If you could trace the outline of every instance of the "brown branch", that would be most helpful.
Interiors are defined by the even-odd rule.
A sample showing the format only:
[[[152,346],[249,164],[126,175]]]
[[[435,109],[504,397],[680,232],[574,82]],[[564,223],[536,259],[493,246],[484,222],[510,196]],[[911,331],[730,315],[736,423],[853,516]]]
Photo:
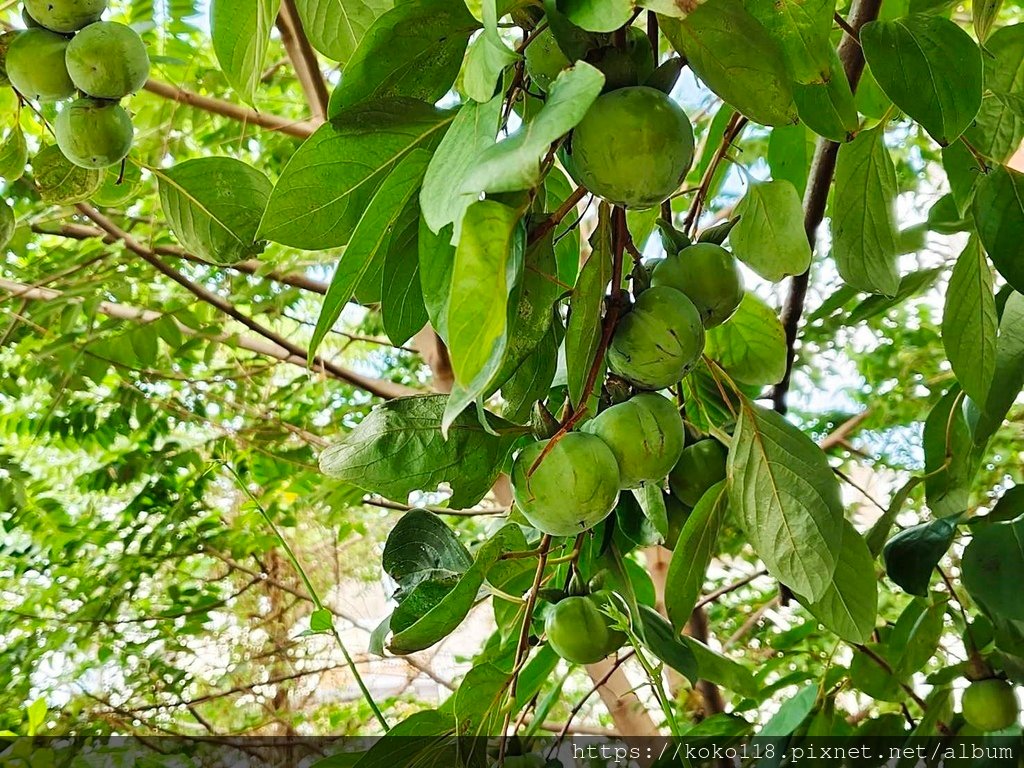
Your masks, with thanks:
[[[581,186],[575,189],[563,203],[529,235],[529,244],[536,243],[558,226],[561,221],[571,212],[575,209],[579,202],[589,193],[585,187]]]
[[[252,259],[225,266],[213,263],[176,246],[157,245],[150,248],[155,254],[177,258],[221,269],[228,269],[242,273],[259,277],[322,295],[326,294],[328,283],[312,278],[300,273],[272,270],[266,271],[266,263]],[[62,225],[54,230],[38,224],[31,225],[31,230],[38,234],[80,240],[98,238],[109,244],[117,243],[118,239],[98,228],[73,223]]]
[[[423,509],[438,515],[469,517],[505,515],[510,510],[506,507],[460,510],[436,506],[417,507],[412,505],[395,502],[385,499],[368,496],[363,498],[363,503],[379,508],[406,512],[415,509]]]
[[[260,112],[220,99],[209,97],[166,83],[150,79],[146,82],[144,89],[169,100],[238,121],[303,139],[307,138],[315,131],[317,124],[307,120],[293,120],[279,116]]]
[[[265,327],[237,309],[231,302],[193,282],[161,260],[154,252],[140,243],[92,206],[82,203],[76,208],[105,232],[123,243],[127,249],[144,260],[167,277],[176,282],[202,301],[214,307],[264,338],[289,352],[293,356],[304,359],[308,358],[307,350]],[[314,356],[310,362],[312,366],[381,398],[388,399],[419,393],[419,391],[390,381],[368,377],[341,367],[318,356]]]
[[[698,220],[715,175],[720,164],[725,157],[727,152],[748,122],[748,119],[737,112],[733,114],[723,133],[722,140],[713,157],[709,163],[702,178],[695,197],[691,205],[684,222],[684,231],[689,235]]]
[[[763,576],[767,575],[767,570],[761,569],[730,584],[726,585],[707,594],[696,603],[694,610],[701,609],[722,597],[742,587]]]
[[[815,247],[817,231],[824,217],[829,192],[834,174],[839,147],[838,143],[821,138],[817,143],[810,170],[804,201],[804,229],[813,254]],[[773,391],[774,409],[781,414],[787,411],[786,399],[791,383],[796,341],[809,283],[809,271],[792,278],[788,296],[781,315],[787,342],[787,362],[785,375]],[[843,36],[838,48],[838,54],[851,89],[855,92],[866,62],[857,38],[849,33]],[[856,32],[877,17],[882,0],[853,0],[848,25]]]
[[[819,447],[826,451],[834,447],[844,445],[849,437],[863,422],[869,418],[872,413],[872,409],[868,408],[853,416],[840,425],[831,433],[824,438],[819,443]]]
[[[277,23],[282,42],[287,52],[312,113],[315,122],[321,123],[327,120],[329,96],[326,84],[315,52],[310,44],[293,0],[282,0]]]

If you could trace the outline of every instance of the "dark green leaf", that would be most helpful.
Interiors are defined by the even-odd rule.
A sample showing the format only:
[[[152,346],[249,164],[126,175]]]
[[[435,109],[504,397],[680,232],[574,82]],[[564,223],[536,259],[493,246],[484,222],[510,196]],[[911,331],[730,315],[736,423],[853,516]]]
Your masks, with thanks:
[[[1016,24],[998,29],[985,44],[985,95],[975,122],[965,133],[973,146],[984,155],[999,163],[1006,163],[1018,148],[1024,138],[1024,116],[1020,107],[1020,101],[1024,96],[1024,24]],[[978,0],[978,6],[991,4],[993,0]],[[975,15],[976,24],[979,18]]]
[[[6,137],[0,145],[0,178],[4,179],[9,183],[13,183],[21,178],[28,162],[29,154],[27,143],[19,122],[16,122]]]
[[[611,278],[612,266],[610,213],[606,204],[602,204],[598,224],[591,238],[591,253],[581,270],[570,300],[570,310],[565,341],[565,353],[568,385],[571,403],[578,406],[599,344],[601,329],[601,318],[606,290]]]
[[[947,290],[942,323],[942,340],[950,363],[964,391],[977,402],[984,403],[995,371],[998,324],[991,268],[976,238],[971,239],[954,267]]]
[[[794,87],[794,98],[801,120],[816,133],[833,141],[842,142],[847,141],[857,131],[859,122],[854,97],[842,65],[835,51],[831,49],[830,66],[827,82],[805,85],[797,83]]]
[[[822,451],[810,438],[781,416],[743,399],[740,404],[740,416],[729,453],[728,468],[730,505],[740,520],[753,547],[773,575],[796,592],[813,601],[821,600],[829,591],[842,550],[843,510],[838,483]]]
[[[412,510],[401,517],[389,533],[381,561],[384,571],[398,584],[400,591],[409,591],[419,583],[444,576],[461,576],[473,565],[473,559],[456,535],[439,517],[425,510]]]
[[[922,597],[928,596],[930,579],[936,567],[951,545],[957,531],[957,518],[947,517],[910,527],[900,532],[887,542],[883,550],[883,557],[889,578],[908,593]]]
[[[1020,621],[1024,620],[1024,603],[1021,599],[1020,588],[1024,580],[1024,519],[1013,522],[992,524],[977,531],[964,552],[962,562],[962,575],[964,584],[972,596],[988,610],[1001,618]]]
[[[428,318],[421,286],[418,252],[418,231],[420,219],[416,200],[410,200],[401,215],[389,240],[387,252],[384,262],[381,304],[381,313],[385,331],[394,345],[402,346],[428,322]]]
[[[455,509],[471,506],[483,498],[497,477],[512,445],[524,430],[493,416],[488,417],[491,428],[500,434],[496,436],[486,432],[474,413],[461,414],[449,428],[447,441],[441,434],[441,422],[448,396],[429,395],[394,400],[378,406],[344,439],[326,449],[320,457],[321,470],[327,475],[400,502],[406,502],[409,493],[418,490],[435,491],[439,483],[448,482],[452,488],[451,504]]]
[[[760,697],[760,690],[752,674],[746,667],[727,657],[711,649],[706,645],[688,636],[682,636],[682,640],[689,648],[697,662],[697,676],[701,679],[708,680],[743,696],[755,698]]]
[[[980,462],[982,451],[972,438],[971,429],[964,415],[962,392],[956,387],[945,395],[933,408],[926,421],[924,431],[925,470],[928,476],[925,482],[926,498],[934,516],[943,517],[959,514],[967,510],[971,486]]]
[[[865,57],[879,85],[894,103],[922,125],[940,145],[948,145],[961,135],[978,113],[982,98],[983,66],[980,49],[965,31],[948,19],[930,14],[914,14],[903,18],[871,22],[862,28],[860,38]]]
[[[644,644],[657,658],[693,683],[698,679],[698,665],[691,646],[679,638],[678,634],[668,622],[655,610],[647,606],[640,606],[641,638]]]
[[[726,485],[724,481],[715,485],[704,494],[685,522],[674,549],[666,578],[665,595],[666,612],[674,627],[680,632],[689,620],[704,583],[707,569],[714,554],[718,536],[725,518],[727,507]]]
[[[981,410],[981,415],[975,427],[974,441],[978,446],[986,443],[1002,423],[1024,385],[1024,295],[1013,291],[1008,298],[1002,312],[999,334],[996,345],[995,368],[988,396]]]
[[[1012,287],[1019,292],[1024,292],[1024,174],[1004,166],[999,166],[979,181],[973,203],[973,216],[980,239],[996,268]]]
[[[814,136],[802,125],[773,127],[769,138],[767,159],[773,179],[789,181],[796,189],[801,199],[806,188],[807,177],[814,149]]]

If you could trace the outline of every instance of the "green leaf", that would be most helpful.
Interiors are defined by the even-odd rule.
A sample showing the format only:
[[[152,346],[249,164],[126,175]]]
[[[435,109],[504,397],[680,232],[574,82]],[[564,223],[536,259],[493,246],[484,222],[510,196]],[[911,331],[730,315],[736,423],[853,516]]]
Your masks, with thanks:
[[[677,631],[681,631],[688,621],[698,599],[705,580],[707,569],[715,552],[718,536],[724,522],[727,505],[727,484],[723,481],[710,488],[701,498],[684,524],[675,547],[666,577],[665,596],[665,605],[668,616]]]
[[[644,645],[660,660],[693,683],[698,680],[698,667],[697,660],[691,647],[678,637],[678,633],[659,613],[649,606],[641,605],[639,609],[641,636]]]
[[[345,69],[344,75],[332,99],[334,106],[345,108],[367,100],[394,97],[409,97],[433,104],[447,93],[457,77],[470,36],[481,26],[460,0],[417,0],[417,2],[402,2],[376,19],[361,39]]]
[[[982,452],[972,438],[972,432],[964,414],[962,391],[954,386],[932,409],[925,422],[923,441],[926,475],[925,488],[928,505],[934,516],[941,517],[960,514],[967,511],[971,486],[979,465]]]
[[[978,182],[972,209],[975,224],[982,243],[996,268],[1012,287],[1019,292],[1024,292],[1024,194],[1024,174],[1004,166],[1000,166],[991,171]]]
[[[479,548],[472,565],[459,579],[457,583],[436,602],[429,600],[421,604],[417,594],[430,590],[429,582],[422,582],[407,594],[393,613],[390,624],[393,634],[387,648],[397,654],[407,654],[428,648],[446,637],[460,625],[474,605],[487,572],[503,554],[522,547],[526,543],[521,529],[514,525],[506,525]]]
[[[796,189],[801,200],[806,188],[807,178],[815,143],[814,135],[802,125],[774,127],[769,137],[767,158],[773,179],[777,181],[788,180]]]
[[[938,563],[948,550],[956,535],[957,517],[945,517],[907,528],[893,536],[886,544],[882,552],[887,574],[890,579],[908,593],[922,597],[928,597],[931,577]]]
[[[421,215],[419,224],[417,250],[422,294],[429,319],[433,327],[442,340],[447,339],[447,310],[452,281],[451,277],[456,249],[450,242],[450,228],[442,229],[439,234],[434,235]]]
[[[309,347],[310,360],[324,338],[331,330],[362,279],[368,273],[378,256],[384,254],[394,229],[406,205],[418,190],[430,156],[425,149],[416,149],[403,158],[383,182],[365,208],[339,261],[325,295]]]
[[[315,633],[328,632],[333,629],[333,620],[331,612],[325,609],[317,609],[310,616],[310,631]]]
[[[975,428],[974,441],[977,445],[984,445],[1001,425],[1024,385],[1024,295],[1013,291],[1008,298],[1003,309],[999,334],[996,345],[995,368],[988,396],[981,409],[982,413]]]
[[[391,99],[380,102],[365,103],[346,110],[318,129],[292,156],[273,190],[260,227],[259,236],[293,247],[317,250],[345,245],[378,187],[397,164],[416,148],[433,149],[454,118],[454,113],[444,112],[424,103],[406,99]]]
[[[33,179],[43,202],[56,205],[70,205],[88,200],[102,185],[104,172],[100,170],[80,168],[67,160],[56,144],[42,148],[32,159]]]
[[[973,25],[977,38],[984,46],[1004,0],[975,0],[972,4],[972,15]],[[986,50],[992,50],[986,44]]]
[[[663,492],[660,485],[655,482],[643,482],[639,488],[633,489],[633,494],[644,517],[664,541],[668,534],[668,515]]]
[[[418,253],[418,230],[420,220],[417,201],[413,200],[408,201],[389,240],[382,272],[383,276],[381,312],[384,329],[393,344],[402,346],[428,323],[428,317],[422,291]]]
[[[0,146],[0,178],[4,179],[9,183],[13,183],[21,178],[28,162],[29,154],[27,143],[19,122],[15,122],[9,133]]]
[[[627,24],[634,12],[634,0],[557,0],[557,7],[572,23],[584,30],[595,32],[612,32]]]
[[[994,374],[998,326],[992,271],[977,239],[972,237],[954,267],[946,293],[942,324],[942,339],[947,356],[962,388],[975,402],[984,403]]]
[[[924,481],[923,476],[913,476],[894,493],[887,508],[873,525],[867,534],[866,540],[872,559],[876,558],[882,551],[897,517],[906,503],[914,489]]]
[[[482,200],[468,207],[464,218],[461,236],[455,252],[447,323],[449,352],[456,383],[471,393],[470,401],[482,392],[500,365],[507,342],[507,323],[509,295],[517,280],[522,267],[522,242],[521,211],[491,200]]]
[[[359,761],[355,764],[356,768],[393,768],[400,766],[457,765],[460,761],[460,740],[452,737],[456,732],[456,723],[451,713],[434,710],[423,710],[414,713],[392,727],[385,738],[375,739]],[[337,766],[334,761],[340,756],[348,753],[341,752],[313,763],[311,768],[350,768],[344,764]]]
[[[565,340],[565,354],[567,377],[570,400],[575,406],[579,405],[592,364],[599,345],[601,332],[601,320],[605,296],[612,272],[612,253],[610,211],[607,204],[602,204],[599,213],[599,222],[591,238],[591,252],[581,270],[570,299],[568,321]]]
[[[210,7],[210,29],[214,51],[221,68],[232,87],[245,102],[255,106],[255,94],[262,76],[271,34],[277,17],[280,0],[213,0]]]
[[[787,350],[784,330],[776,312],[754,293],[748,291],[744,295],[736,312],[723,324],[707,331],[705,353],[720,364],[737,383],[759,386],[777,383],[784,377],[786,369]]]
[[[507,419],[520,424],[527,420],[534,403],[546,396],[552,384],[557,368],[558,352],[562,330],[560,321],[553,323],[534,351],[501,387],[501,392],[505,405],[503,413]]]
[[[831,49],[830,68],[825,82],[805,85],[801,84],[794,84],[794,98],[800,118],[803,122],[817,134],[836,142],[844,142],[849,140],[859,127],[859,121],[854,96],[841,63],[836,52]]]
[[[786,737],[793,733],[807,718],[813,710],[818,698],[819,689],[815,683],[804,687],[796,694],[785,701],[757,735],[759,739]]]
[[[762,277],[772,282],[778,282],[785,277],[805,273],[811,263],[811,251],[804,228],[802,203],[795,187],[789,181],[777,180],[765,183],[750,184],[746,193],[735,210],[739,220],[730,234],[730,242],[736,256]]]
[[[861,133],[850,143],[840,147],[837,160],[831,213],[833,236],[833,254],[839,271],[846,283],[859,290],[893,296],[900,287],[896,261],[898,251],[894,205],[898,189],[894,166],[884,142],[884,127]]]
[[[483,13],[484,31],[470,44],[466,57],[463,74],[463,87],[466,95],[478,102],[486,102],[493,99],[496,86],[505,68],[522,58],[521,55],[509,49],[499,35],[497,24],[496,0],[483,0],[482,7]]]
[[[978,114],[982,99],[983,65],[980,49],[965,31],[949,19],[929,14],[915,14],[901,18],[871,22],[861,29],[860,39],[866,59],[879,85],[892,102],[922,125],[940,145],[945,146],[956,140]]]
[[[4,250],[10,241],[14,233],[16,226],[16,218],[14,212],[6,201],[0,198],[0,251]]]
[[[831,0],[747,0],[746,7],[757,18],[779,43],[791,77],[798,84],[824,83],[829,78],[831,54],[834,50],[830,41],[836,2]]]
[[[740,416],[729,453],[728,468],[730,505],[735,511],[754,549],[773,575],[797,593],[813,601],[821,600],[829,591],[842,549],[843,513],[839,485],[823,452],[810,438],[778,414],[755,405],[744,398],[740,404]]]
[[[439,517],[425,510],[412,510],[401,517],[389,533],[381,559],[383,570],[395,581],[399,588],[399,593],[411,591],[418,583],[448,576],[461,576],[472,567],[473,559],[452,529]]]
[[[473,168],[467,175],[461,188],[461,193],[477,197],[482,193],[499,193],[531,189],[539,184],[542,178],[542,162],[550,150],[551,144],[566,134],[579,123],[604,86],[604,75],[593,66],[580,61],[575,66],[560,73],[549,89],[545,104],[539,112],[508,138],[484,150],[478,157]]]
[[[1005,522],[1014,520],[1024,514],[1024,485],[1017,485],[1006,490],[993,507],[991,511],[983,520],[991,522]]]
[[[451,222],[455,226],[453,242],[457,242],[464,211],[477,199],[461,191],[467,176],[473,168],[481,152],[494,144],[501,115],[502,98],[495,97],[483,105],[471,100],[461,106],[449,130],[438,146],[428,167],[420,195],[420,202],[423,219],[435,234]]]
[[[841,548],[837,565],[830,586],[821,599],[814,601],[801,601],[814,617],[842,639],[854,643],[862,643],[869,640],[874,629],[877,613],[878,591],[873,560],[864,539],[848,521],[844,521]]]
[[[320,468],[326,475],[402,503],[414,490],[435,491],[440,483],[448,482],[452,489],[451,505],[455,508],[464,508],[479,502],[493,485],[514,442],[525,430],[489,414],[488,422],[495,435],[486,431],[474,413],[465,413],[457,417],[449,429],[447,441],[441,433],[441,420],[447,401],[447,395],[428,395],[392,400],[377,407],[342,440],[329,446],[320,456]]]
[[[998,29],[985,44],[984,82],[987,93],[983,97],[981,107],[974,124],[966,130],[965,135],[979,152],[998,163],[1006,163],[1020,145],[1024,135],[1024,115],[1020,108],[1020,101],[1024,96],[1024,24],[1016,24]],[[978,0],[974,9],[977,14],[984,0]],[[979,18],[975,15],[976,24]]]
[[[752,674],[747,668],[728,657],[713,650],[706,645],[688,636],[682,636],[682,640],[689,648],[697,662],[697,678],[710,681],[745,697],[759,698],[762,693]]]
[[[781,48],[765,27],[745,9],[741,0],[708,0],[681,20],[666,16],[660,19],[662,30],[676,51],[685,56],[695,74],[713,91],[725,101],[752,120],[770,126],[794,123],[798,120],[789,77]]]
[[[304,30],[312,46],[327,57],[343,64],[347,62],[361,40],[378,16],[394,6],[393,0],[295,0],[295,4],[302,22]]]
[[[176,237],[185,248],[202,257],[217,264],[234,264],[261,252],[264,246],[256,241],[257,230],[271,193],[271,184],[264,174],[241,161],[223,156],[190,160],[165,170],[154,170],[159,182],[161,206]]]

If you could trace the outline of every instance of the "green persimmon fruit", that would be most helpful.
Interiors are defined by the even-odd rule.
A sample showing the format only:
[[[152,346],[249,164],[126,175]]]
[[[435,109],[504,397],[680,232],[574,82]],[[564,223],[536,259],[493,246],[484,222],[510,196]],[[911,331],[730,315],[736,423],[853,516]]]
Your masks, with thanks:
[[[18,32],[9,45],[6,57],[6,72],[12,86],[25,98],[42,102],[57,101],[72,97],[75,92],[75,87],[68,73],[65,61],[68,39],[48,30],[36,28]]]
[[[743,280],[735,258],[723,247],[710,243],[698,243],[669,256],[658,264],[651,276],[652,285],[669,286],[686,294],[698,309],[706,328],[716,327],[730,318],[741,302],[744,293]]]
[[[98,21],[107,7],[107,0],[24,0],[24,7],[28,14],[43,27],[59,33],[73,33],[94,22]]]
[[[66,59],[69,75],[78,89],[92,97],[117,100],[142,88],[148,78],[150,63],[145,44],[137,33],[127,25],[111,22],[98,22],[88,26],[76,35],[68,45]]]
[[[571,62],[559,47],[552,31],[548,27],[534,38],[525,49],[525,67],[532,83],[536,85],[541,91],[546,92],[559,73],[570,66]]]
[[[973,682],[964,693],[961,702],[963,715],[969,724],[985,732],[1002,730],[1018,723],[1020,714],[1019,703],[1013,686],[1005,680],[992,678]]]
[[[16,36],[18,32],[9,31],[9,32],[0,33],[0,87],[10,85],[10,81],[7,75],[6,66],[7,51]]]
[[[0,199],[0,252],[4,249],[10,241],[14,233],[16,225],[16,218],[12,209],[3,199]]]
[[[604,93],[628,87],[638,86],[648,79],[655,69],[653,50],[646,34],[637,27],[632,26],[627,29],[627,36],[625,49],[612,45],[601,47],[588,56],[588,60],[605,75]]]
[[[545,533],[555,536],[573,536],[596,525],[606,518],[615,507],[620,487],[618,465],[610,448],[599,437],[581,432],[570,432],[559,439],[530,475],[530,470],[549,442],[545,440],[531,444],[522,449],[514,461],[511,474],[514,498],[518,506],[532,526]]]
[[[680,501],[691,507],[695,506],[707,490],[726,478],[727,449],[715,439],[705,439],[688,446],[681,452],[681,456],[669,475],[669,482],[671,490]]]
[[[656,390],[666,388],[680,381],[700,358],[705,345],[705,334],[700,315],[692,301],[679,291],[665,286],[651,288],[641,293],[632,309],[620,320],[612,338],[607,355],[608,364],[613,372],[641,389]]]
[[[612,654],[626,642],[626,635],[613,627],[615,622],[600,609],[612,596],[608,593],[599,592],[589,596],[572,596],[559,601],[548,614],[545,623],[545,631],[549,645],[562,659],[577,664],[593,664]]]
[[[30,15],[26,8],[23,7],[21,11],[22,21],[27,29],[43,27],[43,26]]]
[[[641,393],[623,402],[606,409],[584,427],[584,431],[599,436],[609,447],[617,460],[622,488],[635,488],[645,481],[655,481],[664,478],[676,464],[684,447],[685,435],[679,411],[671,400],[657,393]]]
[[[122,107],[115,102],[84,98],[71,102],[58,116],[54,125],[57,144],[67,159],[82,168],[101,169],[114,165],[126,157],[132,146],[134,131],[130,117]]]
[[[612,203],[632,208],[649,208],[661,203],[676,191],[687,173],[693,157],[694,141],[692,127],[683,109],[665,94],[652,88],[637,86],[612,91],[599,97],[573,132],[569,146],[562,156],[567,169],[577,182],[598,196]]]

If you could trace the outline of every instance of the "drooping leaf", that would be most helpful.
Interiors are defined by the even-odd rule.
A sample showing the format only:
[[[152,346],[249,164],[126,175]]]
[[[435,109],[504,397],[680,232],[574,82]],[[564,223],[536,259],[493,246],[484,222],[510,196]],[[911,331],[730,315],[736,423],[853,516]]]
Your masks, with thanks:
[[[785,375],[787,359],[785,332],[776,312],[753,292],[745,292],[737,311],[723,324],[707,331],[705,353],[724,368],[733,380],[742,384],[760,386],[777,383]]]
[[[463,85],[466,95],[478,102],[489,102],[494,96],[495,88],[504,69],[520,59],[521,55],[510,49],[500,37],[497,24],[496,0],[483,0],[482,4],[484,31],[470,44],[466,57],[463,70]]]
[[[473,558],[451,528],[438,516],[425,510],[412,510],[401,517],[389,533],[382,555],[381,563],[384,570],[399,587],[398,595],[409,592],[419,583],[447,576],[459,577],[472,567]]]
[[[727,489],[724,480],[707,491],[698,503],[684,524],[673,552],[666,579],[665,596],[665,605],[668,616],[677,631],[681,631],[689,619],[704,583],[707,569],[714,554],[718,536],[725,518],[727,507]]]
[[[310,357],[314,354],[325,336],[335,324],[360,282],[370,269],[379,255],[383,257],[395,226],[407,203],[418,190],[430,156],[426,150],[418,148],[403,157],[377,190],[366,206],[338,263],[324,299],[309,347]]]
[[[401,2],[377,18],[362,37],[346,66],[344,75],[332,100],[341,110],[363,101],[393,97],[408,97],[431,103],[435,102],[448,92],[458,75],[470,36],[480,25],[463,3],[456,0],[417,0],[417,2]]]
[[[498,371],[508,340],[508,299],[521,273],[523,228],[520,223],[521,211],[492,200],[482,200],[468,207],[463,221],[462,232],[455,253],[447,321],[448,343],[455,380],[467,393],[469,402],[483,392],[491,378]]]
[[[924,445],[926,478],[925,487],[928,506],[935,517],[944,517],[961,514],[967,510],[972,482],[979,466],[982,450],[972,438],[971,428],[964,415],[963,394],[958,387],[954,387],[933,407],[926,420],[924,430]]]
[[[231,86],[245,102],[254,105],[256,91],[261,79],[272,32],[281,0],[213,0],[210,7],[210,28],[213,47],[219,64]]]
[[[568,388],[571,402],[578,407],[600,341],[602,312],[607,287],[611,279],[612,265],[610,212],[607,205],[601,205],[598,224],[591,238],[591,253],[582,268],[570,299],[570,310],[565,341],[565,353]]]
[[[549,152],[551,144],[563,136],[579,123],[601,91],[604,84],[604,75],[593,66],[580,61],[575,66],[560,73],[550,88],[543,108],[512,135],[500,142],[483,150],[464,180],[460,192],[476,197],[481,193],[500,193],[530,189],[540,184],[542,161]]]
[[[611,32],[618,29],[628,22],[634,11],[635,3],[631,0],[557,0],[557,8],[571,22],[582,29],[594,32]]]
[[[641,605],[639,609],[641,636],[645,646],[661,661],[692,682],[698,680],[698,666],[696,658],[691,647],[679,637],[678,631],[656,611],[648,606]]]
[[[795,123],[797,119],[790,80],[780,46],[760,22],[746,10],[741,0],[707,0],[682,20],[666,16],[660,19],[662,30],[674,48],[685,57],[696,75],[726,102],[754,121],[771,126]]]
[[[964,134],[979,152],[998,163],[1006,163],[1024,140],[1024,113],[1021,109],[1021,101],[1024,97],[1024,23],[999,28],[985,43],[984,68],[984,83],[986,92],[974,123]],[[979,0],[974,9],[976,25],[981,7],[991,4],[992,0]]]
[[[801,601],[816,619],[841,638],[853,643],[862,643],[867,641],[875,627],[877,612],[878,592],[873,560],[864,539],[848,521],[844,521],[841,548],[838,561],[830,587],[820,599],[815,601]]]
[[[363,36],[377,18],[394,5],[393,0],[295,0],[295,4],[302,22],[304,30],[314,48],[329,58],[344,64],[349,60]]]
[[[799,84],[823,83],[828,79],[830,66],[830,55],[833,49],[830,39],[835,9],[835,0],[783,0],[779,3],[772,0],[749,0],[745,5],[779,43],[788,69],[793,80]]]
[[[449,223],[455,224],[454,242],[457,238],[464,211],[475,199],[472,195],[461,192],[464,181],[482,151],[494,144],[501,113],[501,98],[495,97],[483,105],[471,100],[461,107],[450,128],[438,146],[427,170],[420,196],[423,219],[435,234]]]
[[[980,49],[965,31],[949,19],[936,15],[917,13],[897,19],[874,21],[861,28],[860,38],[866,59],[878,84],[894,103],[922,125],[940,145],[947,146],[961,135],[978,113],[982,99],[983,65]]]
[[[759,689],[753,675],[748,668],[742,665],[693,638],[684,635],[681,639],[690,649],[697,662],[697,678],[711,681],[726,689],[747,697],[757,697]]]
[[[856,289],[893,296],[899,288],[899,275],[896,264],[896,256],[899,251],[896,238],[895,199],[898,191],[894,166],[884,142],[884,128],[861,132],[854,141],[841,147],[838,154],[835,176],[835,189],[831,211],[833,235],[833,253],[839,272],[847,283]]]
[[[813,601],[821,600],[829,591],[842,550],[843,510],[838,483],[824,454],[810,438],[781,416],[754,404],[744,398],[741,402],[739,419],[730,449],[728,462],[729,500],[755,550],[773,575],[797,593]]]
[[[60,205],[69,205],[85,201],[101,187],[104,173],[100,170],[80,168],[67,160],[56,144],[44,147],[32,157],[33,179],[43,202]]]
[[[859,127],[859,121],[854,96],[842,65],[836,52],[831,49],[830,64],[825,83],[794,84],[794,99],[801,120],[817,134],[836,142],[847,142]]]
[[[1003,308],[996,347],[995,367],[987,397],[981,409],[981,413],[974,428],[974,441],[976,445],[984,445],[1000,426],[1024,386],[1024,295],[1013,291],[1008,298]]]
[[[949,361],[964,391],[977,402],[985,403],[995,369],[998,323],[991,268],[976,238],[971,239],[954,267],[947,290],[942,323],[942,339]]]
[[[936,567],[951,545],[957,530],[957,517],[945,517],[917,525],[900,531],[887,542],[883,550],[883,557],[889,578],[908,593],[922,597],[928,596],[931,577]]]
[[[420,219],[416,200],[410,200],[401,214],[389,239],[384,263],[381,305],[381,315],[385,331],[392,343],[401,347],[429,321],[422,291],[418,253],[418,231]]]
[[[0,145],[0,178],[5,179],[8,183],[12,183],[20,179],[24,173],[29,157],[29,152],[27,143],[19,122],[16,122],[6,137]]]
[[[964,552],[962,560],[962,579],[969,593],[989,611],[1002,618],[1019,621],[1024,620],[1024,602],[1020,598],[1020,585],[1024,575],[1024,519],[1013,522],[992,524],[977,531]]]
[[[233,264],[262,251],[263,245],[256,242],[257,230],[271,192],[271,184],[264,174],[246,163],[230,158],[211,158],[190,160],[166,170],[157,172],[162,209],[176,236],[184,247],[204,258],[218,264]]]
[[[1006,166],[999,166],[982,178],[978,183],[972,208],[973,216],[981,242],[996,268],[1012,287],[1019,292],[1024,292],[1024,174]]]
[[[730,234],[730,241],[735,255],[766,280],[777,282],[788,276],[803,274],[810,265],[811,253],[803,222],[803,210],[798,192],[789,181],[777,180],[765,183],[751,184],[735,211],[739,219]]]
[[[454,509],[471,506],[481,500],[492,486],[513,443],[524,430],[494,416],[487,416],[494,435],[483,429],[475,413],[462,413],[449,428],[447,441],[441,433],[441,422],[448,396],[428,395],[394,400],[378,406],[345,438],[327,448],[320,457],[320,469],[329,476],[399,502],[406,502],[409,493],[417,490],[434,491],[440,483],[447,482],[452,488],[451,503]]]
[[[431,231],[421,215],[419,223],[417,247],[421,288],[428,317],[434,329],[442,339],[447,339],[448,334],[447,329],[448,304],[452,281],[451,277],[455,258],[455,247],[451,243],[450,229],[446,227],[437,234]]]
[[[1003,3],[1003,0],[978,0],[972,4],[972,17],[974,29],[978,39],[984,45],[986,42],[992,27]],[[990,49],[987,44],[985,48]]]
[[[806,188],[807,176],[814,150],[814,135],[802,125],[773,127],[769,138],[767,158],[773,179],[777,181],[787,180],[795,187],[801,200]]]
[[[443,136],[455,115],[407,98],[365,103],[344,111],[319,129],[293,155],[273,189],[257,236],[297,248],[323,249],[345,245],[374,193],[396,164],[418,147],[432,150]]]
[[[560,319],[553,324],[529,357],[520,365],[509,379],[502,384],[501,393],[505,403],[503,414],[511,421],[518,423],[526,421],[535,402],[544,398],[547,394],[553,382],[557,367],[559,346],[563,332]]]

